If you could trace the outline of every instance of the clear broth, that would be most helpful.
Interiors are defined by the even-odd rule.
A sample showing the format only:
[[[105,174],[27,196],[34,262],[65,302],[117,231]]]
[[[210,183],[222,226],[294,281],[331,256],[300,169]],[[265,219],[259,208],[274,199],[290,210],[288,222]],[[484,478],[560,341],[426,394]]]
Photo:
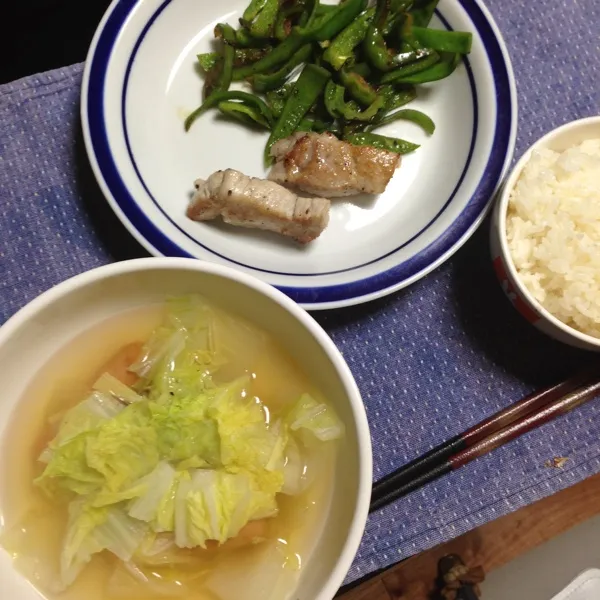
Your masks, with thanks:
[[[45,468],[37,459],[47,443],[56,434],[56,417],[82,400],[106,363],[125,345],[146,340],[162,318],[162,307],[154,306],[122,314],[84,333],[51,358],[26,391],[8,429],[9,433],[2,447],[0,472],[3,494],[0,504],[0,543],[13,557],[16,568],[50,599],[72,600],[147,600],[177,598],[189,600],[237,600],[242,597],[252,600],[283,600],[293,592],[300,570],[306,563],[318,539],[328,512],[333,474],[335,447],[331,443],[319,448],[318,460],[308,461],[311,484],[305,492],[297,497],[278,496],[280,513],[270,521],[267,541],[254,546],[233,550],[194,551],[192,562],[186,567],[162,567],[144,572],[152,581],[152,586],[137,582],[123,567],[115,577],[118,559],[105,552],[95,556],[71,587],[62,592],[53,592],[53,584],[58,578],[59,560],[66,521],[66,506],[59,506],[49,501],[32,482]],[[278,410],[304,392],[320,396],[291,358],[273,339],[260,332],[260,341],[256,337],[258,330],[242,321],[224,315],[225,326],[218,331],[236,350],[236,358],[220,375],[224,380],[245,372],[253,374],[248,392],[258,397],[272,410]],[[265,566],[267,561],[281,565],[270,577]]]

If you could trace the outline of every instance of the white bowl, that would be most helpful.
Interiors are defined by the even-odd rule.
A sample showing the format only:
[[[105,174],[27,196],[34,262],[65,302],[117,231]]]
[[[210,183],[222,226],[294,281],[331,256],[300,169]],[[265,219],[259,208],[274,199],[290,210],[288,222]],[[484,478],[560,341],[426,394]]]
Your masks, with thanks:
[[[44,293],[12,317],[0,330],[0,388],[2,392],[0,411],[0,442],[5,438],[11,418],[28,385],[51,356],[84,331],[126,310],[159,302],[167,295],[199,292],[226,310],[231,310],[273,334],[335,407],[347,427],[337,465],[330,511],[336,519],[328,519],[312,556],[302,572],[298,587],[293,596],[294,600],[331,600],[342,583],[356,553],[364,530],[371,492],[372,462],[369,428],[360,394],[350,370],[332,341],[312,317],[282,293],[252,277],[226,267],[183,258],[150,258],[123,262],[99,268],[75,277]],[[36,600],[40,594],[14,570],[11,559],[5,551],[0,550],[1,597],[12,600]],[[9,455],[2,451],[5,461]]]
[[[418,98],[408,106],[426,112],[437,125],[432,137],[409,121],[395,121],[380,132],[422,144],[416,152],[406,155],[385,192],[377,197],[364,195],[334,200],[329,225],[318,239],[303,247],[274,234],[215,223],[198,223],[185,216],[194,180],[220,169],[233,168],[255,177],[266,177],[262,156],[268,132],[257,132],[220,118],[217,110],[205,114],[186,134],[182,121],[200,102],[202,81],[194,67],[197,53],[211,50],[214,26],[221,21],[236,24],[249,0],[113,0],[98,28],[90,48],[83,79],[81,108],[84,140],[93,171],[112,209],[137,240],[154,255],[193,257],[237,268],[279,288],[307,309],[325,309],[366,302],[406,287],[433,270],[462,246],[487,215],[494,193],[511,162],[517,123],[516,87],[506,47],[491,16],[481,0],[441,0],[432,21],[433,28],[470,31],[473,35],[472,50],[450,78],[418,87]]]
[[[530,322],[540,330],[558,340],[573,346],[589,350],[600,351],[600,339],[585,334],[565,324],[549,312],[532,296],[519,277],[510,253],[506,237],[506,219],[509,197],[517,182],[533,151],[542,148],[549,148],[556,151],[562,151],[579,144],[587,139],[600,138],[600,115],[570,122],[550,132],[532,145],[517,163],[501,189],[493,211],[491,231],[491,246],[494,268],[505,293],[518,311]]]

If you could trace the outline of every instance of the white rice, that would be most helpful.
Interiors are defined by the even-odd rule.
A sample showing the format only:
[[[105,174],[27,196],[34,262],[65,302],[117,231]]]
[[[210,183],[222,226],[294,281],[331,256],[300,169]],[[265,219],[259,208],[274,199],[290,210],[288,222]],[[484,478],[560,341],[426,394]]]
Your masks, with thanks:
[[[592,336],[600,337],[600,139],[593,139],[562,152],[541,149],[533,153],[510,196],[507,217],[507,236],[509,248],[516,268],[524,285],[547,310],[564,323]]]

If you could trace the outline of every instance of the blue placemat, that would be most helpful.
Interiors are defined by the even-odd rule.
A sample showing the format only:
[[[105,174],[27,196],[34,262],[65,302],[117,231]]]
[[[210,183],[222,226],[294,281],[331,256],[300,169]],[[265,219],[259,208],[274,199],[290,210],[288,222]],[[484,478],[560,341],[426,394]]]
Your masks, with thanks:
[[[517,315],[503,296],[490,268],[486,224],[453,259],[408,290],[365,306],[316,315],[343,352],[362,390],[372,430],[376,479],[536,387],[566,374],[588,357],[543,337]],[[130,238],[108,208],[93,179],[82,144],[78,113],[82,65],[76,65],[0,86],[0,323],[45,289],[73,275],[108,262],[143,255],[144,251]],[[360,551],[348,577],[348,582],[448,539],[600,471],[600,405],[597,401],[508,445],[387,508],[370,518]],[[520,114],[516,157],[540,135],[561,123],[600,112],[600,2],[592,0],[523,3],[518,0],[489,0],[489,6],[504,36],[512,56],[519,93]],[[562,470],[545,466],[546,461],[558,456],[570,458]]]

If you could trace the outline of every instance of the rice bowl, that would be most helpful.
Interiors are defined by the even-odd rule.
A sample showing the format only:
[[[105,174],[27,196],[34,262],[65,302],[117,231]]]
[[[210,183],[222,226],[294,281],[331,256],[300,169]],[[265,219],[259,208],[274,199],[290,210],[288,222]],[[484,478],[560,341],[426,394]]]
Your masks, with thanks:
[[[600,146],[600,117],[591,117],[566,124],[552,131],[536,142],[520,159],[506,181],[498,197],[493,215],[491,234],[491,247],[495,271],[507,296],[522,315],[539,329],[558,340],[585,349],[600,350],[600,241]]]
[[[506,224],[507,238],[512,258],[520,278],[536,300],[564,323],[592,336],[600,337],[600,139],[593,139],[559,153],[547,147],[534,151],[510,196]]]

